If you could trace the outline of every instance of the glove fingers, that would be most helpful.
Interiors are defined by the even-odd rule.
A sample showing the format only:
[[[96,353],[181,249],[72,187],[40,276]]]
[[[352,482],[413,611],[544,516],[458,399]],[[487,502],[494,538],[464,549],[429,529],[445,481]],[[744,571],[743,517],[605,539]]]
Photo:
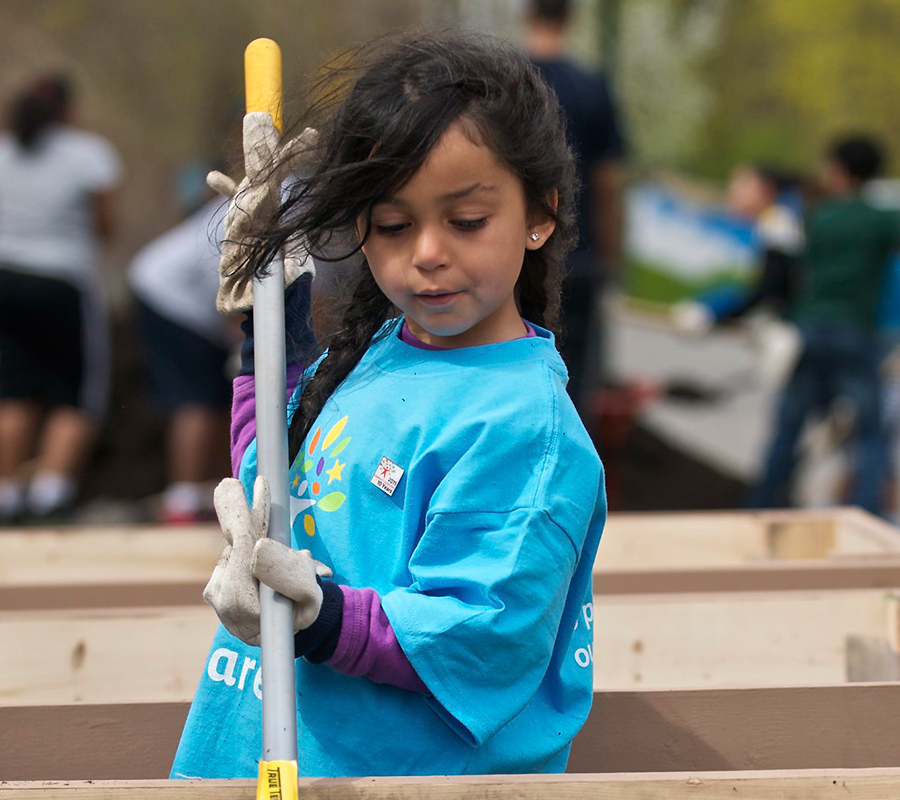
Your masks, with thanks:
[[[244,115],[243,122],[243,142],[245,165],[245,170],[251,181],[258,177],[264,170],[269,169],[273,166],[273,158],[277,150],[280,136],[273,123],[271,116],[265,112],[251,112]]]
[[[253,492],[253,503],[250,514],[254,539],[263,539],[267,537],[270,515],[270,494],[267,479],[263,476],[257,476],[254,483]]]
[[[251,575],[246,564],[242,569],[224,556],[213,572],[208,583],[203,592],[203,599],[212,606],[223,625],[230,633],[248,644],[255,646],[259,645],[260,607],[257,581]]]
[[[316,574],[320,577],[324,577],[329,578],[333,577],[333,571],[327,566],[319,561],[315,561],[316,569]]]
[[[212,171],[207,174],[206,181],[207,185],[214,191],[228,200],[234,196],[237,186],[236,182],[228,176],[219,171]]]
[[[234,545],[234,531],[247,531],[250,525],[250,513],[241,483],[233,478],[225,478],[217,486],[214,493],[214,506],[224,537],[229,545]]]
[[[316,129],[307,127],[300,135],[285,142],[278,148],[278,162],[277,169],[279,180],[283,181],[290,173],[298,170],[307,162],[312,160],[315,151],[318,143],[318,133]]]
[[[252,574],[259,580],[281,594],[295,601],[304,602],[314,590],[318,589],[312,559],[307,551],[296,551],[270,539],[263,539],[256,543],[251,564]]]

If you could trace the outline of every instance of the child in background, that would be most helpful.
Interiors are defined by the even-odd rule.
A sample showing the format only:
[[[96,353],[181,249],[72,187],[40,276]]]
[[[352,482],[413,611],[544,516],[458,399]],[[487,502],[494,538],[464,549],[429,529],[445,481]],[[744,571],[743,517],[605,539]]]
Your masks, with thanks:
[[[762,165],[743,165],[734,170],[728,191],[728,204],[731,211],[755,221],[755,231],[757,242],[762,254],[759,276],[751,293],[737,305],[719,312],[716,322],[722,322],[737,319],[762,306],[778,318],[788,318],[796,279],[797,262],[803,246],[803,238],[798,179],[776,168]]]
[[[377,55],[320,134],[315,168],[296,181],[271,223],[255,229],[244,274],[264,269],[268,254],[304,238],[313,255],[349,229],[358,241],[359,270],[326,353],[302,378],[289,407],[291,518],[296,552],[265,538],[267,487],[257,478],[255,440],[240,457],[240,480],[221,484],[215,502],[229,545],[204,594],[222,619],[176,755],[172,777],[253,777],[261,754],[258,601],[254,576],[294,600],[300,773],[309,776],[563,772],[572,740],[587,717],[592,697],[592,568],[606,513],[601,463],[566,392],[566,372],[555,345],[562,263],[573,242],[574,168],[558,103],[523,53],[491,37],[459,36],[409,38]]]
[[[738,292],[731,289],[713,291],[699,301],[687,300],[672,306],[671,319],[681,332],[697,335],[707,334],[714,326],[745,319],[750,345],[754,352],[756,372],[763,385],[779,388],[795,363],[799,350],[799,337],[794,326],[787,321],[793,296],[798,260],[803,244],[799,180],[776,168],[762,165],[742,165],[735,169],[728,187],[728,206],[730,211],[755,222],[754,235],[761,255],[759,271],[750,289]]]
[[[783,506],[790,502],[790,482],[794,469],[797,441],[808,417],[838,398],[851,402],[855,413],[853,483],[849,501],[875,513],[881,512],[884,475],[887,463],[883,434],[879,369],[881,356],[876,334],[879,301],[888,264],[900,242],[900,226],[896,213],[874,208],[861,196],[866,183],[880,173],[883,159],[879,145],[866,137],[839,140],[829,149],[822,165],[821,182],[826,198],[809,213],[806,222],[806,252],[802,262],[794,316],[802,332],[803,352],[781,397],[774,434],[759,483],[750,494],[751,507]]]
[[[224,205],[201,181],[202,192],[181,193],[187,213],[180,223],[144,246],[131,261],[128,274],[129,286],[136,300],[134,309],[144,365],[155,409],[166,419],[166,486],[160,498],[159,520],[165,524],[189,524],[203,521],[213,496],[208,481],[227,475],[227,444],[228,410],[231,400],[231,383],[226,369],[237,326],[216,312],[215,301],[218,288],[219,243],[223,235]],[[191,186],[185,179],[192,172],[182,171],[179,186]]]

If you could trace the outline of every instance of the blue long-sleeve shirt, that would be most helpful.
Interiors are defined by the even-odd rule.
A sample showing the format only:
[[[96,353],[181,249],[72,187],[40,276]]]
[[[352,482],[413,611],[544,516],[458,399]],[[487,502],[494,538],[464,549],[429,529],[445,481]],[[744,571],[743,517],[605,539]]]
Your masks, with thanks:
[[[430,692],[429,696],[338,673],[326,666],[297,661],[300,773],[311,776],[564,771],[571,742],[587,717],[592,697],[591,571],[606,513],[601,463],[565,391],[565,369],[549,333],[537,328],[537,337],[466,349],[424,352],[399,340],[395,324],[370,350],[325,405],[290,473],[294,542],[331,567],[339,584],[376,590],[402,649]],[[173,767],[173,776],[253,777],[261,753],[260,706],[254,682],[260,653],[219,629]],[[248,488],[255,474],[255,445],[250,446],[242,464],[242,478]]]

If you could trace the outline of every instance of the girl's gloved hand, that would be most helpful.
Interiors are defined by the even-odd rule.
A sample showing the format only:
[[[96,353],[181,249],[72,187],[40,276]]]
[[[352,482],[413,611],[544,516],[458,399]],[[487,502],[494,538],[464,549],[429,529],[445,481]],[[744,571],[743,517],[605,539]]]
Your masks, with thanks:
[[[249,255],[248,244],[272,222],[281,200],[282,185],[290,174],[299,170],[310,158],[317,140],[317,132],[311,128],[306,128],[300,136],[279,145],[280,135],[267,112],[250,112],[243,117],[243,141],[246,177],[238,184],[221,172],[210,172],[206,179],[210,188],[231,201],[225,218],[219,270],[220,286],[217,298],[217,309],[224,314],[237,314],[253,308],[252,278],[243,267]],[[302,274],[315,271],[314,264],[300,241],[287,243],[283,252],[285,285],[289,285]]]
[[[313,558],[308,550],[294,550],[266,537],[269,518],[269,493],[266,479],[258,476],[254,485],[252,509],[248,506],[241,483],[231,478],[223,480],[215,490],[214,503],[225,540],[227,544],[203,593],[203,597],[215,610],[221,622],[230,633],[250,645],[260,646],[260,615],[259,580],[294,601],[294,633],[311,625],[319,615],[324,596],[316,576],[331,577],[331,570]]]

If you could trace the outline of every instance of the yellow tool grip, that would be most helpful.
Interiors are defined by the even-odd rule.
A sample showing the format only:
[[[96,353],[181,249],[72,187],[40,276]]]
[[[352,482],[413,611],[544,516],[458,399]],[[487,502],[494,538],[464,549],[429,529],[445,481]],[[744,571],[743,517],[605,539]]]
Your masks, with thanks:
[[[260,761],[256,800],[298,800],[298,766],[296,761]]]
[[[277,131],[282,132],[282,64],[280,47],[272,39],[260,38],[250,42],[245,51],[245,91],[247,112],[266,112],[270,114]]]

